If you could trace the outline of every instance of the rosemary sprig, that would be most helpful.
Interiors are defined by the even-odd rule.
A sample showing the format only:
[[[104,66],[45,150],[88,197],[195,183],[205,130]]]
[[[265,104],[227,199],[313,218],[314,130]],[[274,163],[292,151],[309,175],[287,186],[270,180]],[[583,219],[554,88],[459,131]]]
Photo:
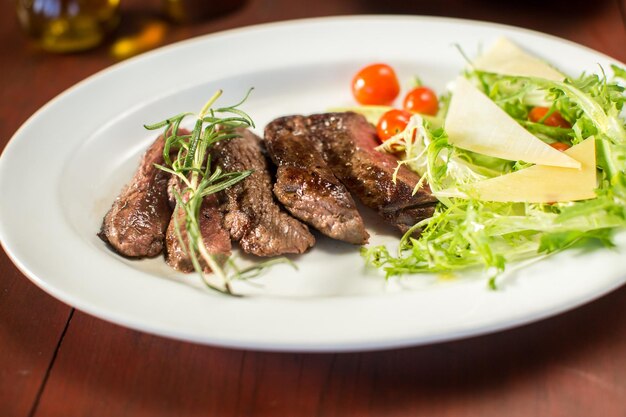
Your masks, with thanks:
[[[177,177],[183,186],[180,191],[174,190],[176,201],[175,213],[184,210],[184,224],[179,224],[177,216],[173,216],[177,236],[182,248],[189,257],[195,269],[200,275],[204,284],[209,288],[227,294],[234,295],[230,283],[232,279],[241,275],[241,271],[236,270],[232,277],[226,271],[214,255],[208,253],[203,241],[199,223],[200,208],[204,197],[225,189],[246,178],[253,171],[244,171],[227,173],[217,166],[212,166],[209,150],[216,143],[222,140],[227,140],[240,136],[233,131],[238,128],[254,127],[254,123],[248,114],[238,108],[249,96],[251,89],[239,103],[228,107],[212,108],[223,92],[219,89],[208,101],[197,115],[193,113],[182,113],[157,123],[143,126],[149,130],[164,129],[165,144],[163,154],[165,165],[154,166]],[[190,116],[196,116],[194,127],[190,134],[180,134],[179,129],[183,120]],[[280,259],[274,259],[266,263],[261,263],[245,271],[249,274],[254,270],[260,271],[271,265],[280,262]],[[202,268],[201,259],[209,266],[215,274],[205,274]],[[171,152],[178,152],[172,161]]]

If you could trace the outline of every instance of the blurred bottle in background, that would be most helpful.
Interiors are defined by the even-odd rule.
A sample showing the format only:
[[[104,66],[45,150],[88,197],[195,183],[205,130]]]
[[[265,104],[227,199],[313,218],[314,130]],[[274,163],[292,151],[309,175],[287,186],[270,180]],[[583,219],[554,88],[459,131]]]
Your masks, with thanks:
[[[242,6],[246,0],[163,0],[164,7],[166,15],[173,21],[177,23],[191,23],[200,21],[210,17],[217,16],[234,10]]]
[[[84,50],[97,46],[116,28],[119,23],[119,0],[17,0],[17,16],[23,28],[43,49],[54,52],[72,52]]]

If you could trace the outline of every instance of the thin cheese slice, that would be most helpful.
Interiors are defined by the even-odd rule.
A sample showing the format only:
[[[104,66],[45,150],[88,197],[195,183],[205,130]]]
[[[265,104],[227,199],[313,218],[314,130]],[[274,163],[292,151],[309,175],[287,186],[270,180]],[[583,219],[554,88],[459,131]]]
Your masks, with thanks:
[[[458,147],[479,153],[508,160],[519,160],[535,164],[576,168],[580,168],[580,163],[567,155],[551,147],[527,131],[485,95],[464,78],[459,76],[456,81],[454,92],[449,107],[445,122],[445,129],[449,138],[449,142]]]
[[[582,163],[581,169],[566,168],[535,165],[519,171],[475,183],[471,189],[471,194],[477,198],[484,201],[544,203],[574,201],[595,198],[596,178],[595,138],[591,137],[564,152]]]
[[[562,73],[550,66],[542,60],[527,53],[506,38],[502,37],[497,40],[486,53],[475,59],[472,63],[474,68],[484,71],[507,75],[537,77],[555,81],[561,81],[566,77]]]

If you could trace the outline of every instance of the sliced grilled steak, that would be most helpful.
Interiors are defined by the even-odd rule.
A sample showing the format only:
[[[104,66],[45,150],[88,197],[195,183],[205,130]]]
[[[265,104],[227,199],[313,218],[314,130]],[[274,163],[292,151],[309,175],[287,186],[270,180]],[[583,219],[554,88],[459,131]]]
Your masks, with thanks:
[[[175,192],[181,195],[182,191],[182,185],[180,180],[177,176],[171,175],[167,187],[168,203],[172,210],[173,211],[177,203]]]
[[[307,118],[307,126],[312,135],[322,142],[326,160],[334,173],[345,185],[353,193],[367,206],[377,210],[385,220],[394,225],[404,232],[421,220],[432,216],[437,201],[426,184],[413,196],[412,192],[421,177],[403,166],[397,172],[396,184],[393,180],[393,174],[397,166],[397,159],[391,155],[376,151],[377,141],[375,130],[361,114],[349,113],[330,113],[313,115]]]
[[[111,208],[104,218],[99,237],[110,245],[116,251],[122,255],[129,257],[153,257],[162,252],[165,236],[165,232],[171,217],[171,209],[168,203],[167,190],[167,185],[170,175],[154,167],[154,163],[163,164],[163,156],[164,140],[161,135],[150,147],[143,156],[138,169],[131,181],[114,202]]]
[[[215,195],[209,195],[203,199],[200,209],[199,223],[201,235],[207,252],[215,257],[217,262],[221,264],[230,256],[231,250],[231,241],[227,231],[223,227],[223,216],[219,208],[218,200]],[[179,209],[174,213],[167,229],[166,240],[166,262],[175,269],[184,272],[192,272],[194,269],[191,259],[181,245],[176,228],[178,223],[181,236],[186,243],[188,238],[185,226],[186,215],[183,209]],[[204,271],[208,273],[212,270],[203,259],[199,257],[200,265]]]
[[[240,130],[241,137],[219,142],[211,150],[212,159],[227,172],[250,170],[254,171],[249,177],[225,190],[221,195],[225,217],[225,225],[233,239],[237,241],[245,252],[259,256],[273,256],[289,253],[302,253],[314,244],[315,240],[306,226],[280,209],[273,198],[271,178],[269,174],[266,160],[262,152],[259,138],[253,133],[247,130]]]
[[[356,209],[354,201],[346,188],[334,175],[324,159],[321,142],[310,137],[306,124],[306,119],[300,115],[276,119],[265,128],[264,141],[269,155],[277,166],[276,181],[273,190],[276,197],[293,216],[309,224],[329,237],[355,244],[366,244],[369,236],[365,229],[362,218]]]

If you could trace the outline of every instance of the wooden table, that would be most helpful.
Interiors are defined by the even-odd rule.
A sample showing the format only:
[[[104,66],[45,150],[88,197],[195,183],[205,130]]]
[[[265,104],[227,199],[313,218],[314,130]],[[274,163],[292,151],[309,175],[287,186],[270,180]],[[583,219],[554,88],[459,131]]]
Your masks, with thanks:
[[[319,354],[264,353],[208,347],[170,340],[122,328],[82,313],[51,298],[28,281],[2,252],[0,256],[0,416],[9,416],[289,416],[567,416],[626,416],[626,286],[584,307],[532,325],[487,336],[415,348],[367,353]],[[410,2],[398,0],[323,0],[304,2],[285,0],[251,0],[235,12],[188,26],[168,26],[162,43],[171,43],[188,37],[256,23],[315,16],[372,13],[443,15],[500,22],[543,31],[578,42],[626,62],[625,0],[500,2],[495,0]],[[62,91],[91,74],[114,63],[108,45],[76,55],[49,55],[34,48],[20,32],[12,9],[8,6],[0,17],[0,142],[3,148],[12,134],[34,111]],[[148,19],[159,19],[159,1],[123,1],[123,22],[118,36],[130,34]]]

